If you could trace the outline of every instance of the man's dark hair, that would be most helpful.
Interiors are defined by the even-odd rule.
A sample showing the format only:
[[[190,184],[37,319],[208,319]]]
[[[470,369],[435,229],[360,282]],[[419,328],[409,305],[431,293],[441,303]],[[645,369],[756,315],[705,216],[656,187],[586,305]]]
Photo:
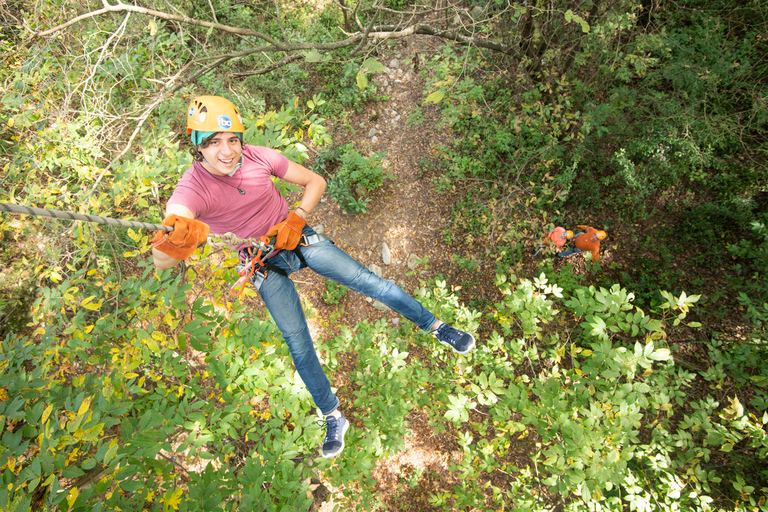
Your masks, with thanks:
[[[203,159],[203,155],[198,149],[198,147],[204,149],[208,147],[214,138],[219,132],[216,132],[211,135],[203,140],[200,144],[196,146],[194,145],[190,148],[189,152],[193,157],[195,161],[201,162]],[[242,147],[242,139],[240,142]]]

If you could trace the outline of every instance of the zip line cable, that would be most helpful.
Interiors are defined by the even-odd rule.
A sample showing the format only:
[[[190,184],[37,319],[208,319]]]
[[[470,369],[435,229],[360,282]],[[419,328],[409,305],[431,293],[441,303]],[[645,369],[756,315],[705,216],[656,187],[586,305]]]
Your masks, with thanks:
[[[14,204],[0,203],[0,212],[4,212],[22,214],[68,220],[84,221],[88,222],[129,227],[140,229],[155,230],[170,232],[175,229],[170,226],[109,218],[92,215],[88,215],[58,210],[37,208]],[[226,246],[233,246],[248,243],[260,242],[260,239],[254,238],[243,239],[237,236],[233,233],[227,233],[223,235],[211,234],[208,238],[208,244],[215,248],[220,248]]]
[[[92,215],[79,214],[71,212],[50,209],[44,209],[5,203],[0,203],[0,211],[4,212],[22,214],[45,217],[68,220],[73,220],[135,228],[139,229],[158,230],[170,232],[175,228],[164,225],[122,220]]]

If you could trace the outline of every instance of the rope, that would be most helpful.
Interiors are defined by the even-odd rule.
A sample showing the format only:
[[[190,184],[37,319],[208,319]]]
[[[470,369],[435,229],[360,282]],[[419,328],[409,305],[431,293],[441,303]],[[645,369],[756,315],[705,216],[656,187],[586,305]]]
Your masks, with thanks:
[[[256,243],[261,242],[261,238],[256,238],[242,239],[233,233],[229,232],[222,235],[209,235],[207,243],[214,248],[219,248],[229,246],[235,247],[247,243],[256,245]]]
[[[45,209],[6,203],[0,203],[0,211],[4,212],[21,214],[67,220],[80,221],[152,230],[158,230],[168,232],[173,231],[173,227],[163,225],[116,219],[91,215],[81,214],[65,211],[50,209]],[[243,239],[230,232],[223,235],[212,235],[208,237],[207,243],[215,248],[219,248],[227,246],[237,246],[246,243],[254,243],[262,241],[257,238]]]
[[[0,211],[21,214],[60,219],[81,221],[142,229],[168,231],[173,231],[173,227],[156,224],[122,220],[92,215],[79,214],[71,212],[49,209],[44,209],[5,203],[0,203]]]

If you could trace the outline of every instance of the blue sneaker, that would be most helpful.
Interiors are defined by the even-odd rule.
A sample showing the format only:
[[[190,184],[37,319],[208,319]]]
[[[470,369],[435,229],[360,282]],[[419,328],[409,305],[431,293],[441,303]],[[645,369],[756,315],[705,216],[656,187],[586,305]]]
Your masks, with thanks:
[[[343,449],[345,445],[344,437],[349,427],[349,423],[342,413],[338,418],[334,417],[328,417],[323,421],[317,421],[318,425],[327,427],[326,435],[322,447],[322,457],[327,458],[331,458],[337,456]]]
[[[445,323],[441,323],[439,327],[436,330],[432,331],[433,336],[442,344],[450,347],[456,352],[460,354],[465,354],[472,350],[475,345],[475,338],[470,334],[455,328]]]

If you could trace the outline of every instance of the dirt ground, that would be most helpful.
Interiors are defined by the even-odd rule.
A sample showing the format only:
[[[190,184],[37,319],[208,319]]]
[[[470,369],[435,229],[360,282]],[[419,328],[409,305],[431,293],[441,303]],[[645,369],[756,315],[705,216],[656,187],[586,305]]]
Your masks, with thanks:
[[[384,278],[394,281],[410,294],[424,282],[441,274],[451,285],[458,286],[470,279],[477,284],[472,297],[490,300],[498,298],[494,284],[495,261],[483,263],[472,271],[460,269],[453,261],[454,254],[467,258],[479,257],[460,245],[449,246],[444,240],[446,231],[451,229],[452,208],[462,192],[445,193],[435,191],[434,176],[419,176],[419,160],[430,157],[441,144],[448,144],[450,133],[438,126],[438,114],[435,108],[424,105],[424,80],[413,68],[415,48],[408,46],[377,57],[386,66],[395,58],[398,66],[377,75],[380,92],[389,96],[390,100],[367,105],[361,113],[349,116],[345,127],[329,119],[329,129],[336,145],[352,142],[357,150],[386,151],[385,170],[394,177],[371,194],[367,214],[347,214],[326,195],[310,216],[309,223],[315,227],[322,225],[324,233],[332,238],[336,244],[365,266],[374,264],[380,267]],[[449,433],[436,434],[427,424],[426,414],[414,410],[408,419],[411,436],[406,450],[389,459],[380,461],[374,471],[380,497],[392,511],[403,509],[425,511],[434,509],[427,500],[430,493],[440,489],[450,489],[454,482],[448,467],[451,458],[459,456],[459,446]],[[315,318],[309,320],[315,338],[321,336],[326,339],[337,334],[328,318],[343,307],[344,316],[336,321],[352,327],[362,320],[374,321],[384,317],[393,322],[406,321],[392,311],[380,312],[365,297],[351,292],[346,294],[338,305],[329,305],[321,298],[326,289],[322,278],[307,270],[291,275],[303,299],[308,300],[316,310]],[[315,492],[316,502],[312,510],[331,512],[339,503],[333,497],[342,495],[324,485]],[[412,273],[407,265],[409,256],[414,255],[429,261]],[[344,368],[329,376],[342,397]],[[417,471],[424,472],[417,486],[412,489],[402,482]],[[391,265],[384,265],[381,254],[381,243],[385,241],[391,254]],[[424,122],[411,125],[407,122],[409,115],[420,108]]]
[[[410,294],[424,282],[441,274],[454,288],[473,280],[472,298],[488,301],[499,299],[500,295],[494,285],[495,259],[485,259],[454,239],[453,245],[445,243],[445,234],[452,229],[452,207],[463,195],[462,189],[449,193],[435,191],[435,175],[420,176],[419,160],[433,157],[437,148],[450,142],[450,132],[438,126],[439,115],[434,107],[423,105],[425,81],[413,67],[415,50],[414,46],[402,46],[377,57],[385,66],[397,60],[397,68],[391,67],[376,76],[380,92],[389,96],[389,100],[366,105],[361,113],[351,115],[343,126],[339,121],[329,120],[328,125],[335,145],[352,142],[357,150],[386,151],[385,168],[394,178],[371,194],[367,214],[347,214],[326,195],[310,216],[309,223],[331,237],[337,245],[365,266],[374,264],[380,267],[384,278],[394,281]],[[430,493],[451,488],[455,481],[448,469],[449,461],[460,454],[458,444],[448,432],[436,435],[428,425],[426,415],[414,410],[408,419],[411,434],[406,450],[389,459],[380,461],[374,471],[380,497],[392,512],[405,509],[423,511],[436,510],[427,500]],[[361,320],[374,321],[384,317],[393,322],[406,321],[393,312],[376,310],[366,297],[351,292],[346,294],[338,305],[329,305],[321,298],[326,289],[322,278],[307,269],[292,275],[301,296],[312,304],[317,313],[309,322],[314,337],[332,338],[338,331],[328,319],[343,307],[344,315],[336,322],[353,328]],[[324,484],[315,492],[316,502],[312,510],[331,512],[339,503],[333,497],[342,495]],[[459,267],[453,260],[454,255],[480,259],[480,265],[471,271]],[[344,367],[328,376],[343,398]],[[429,261],[412,273],[406,263],[412,254]],[[425,472],[413,490],[402,482],[419,470]],[[601,260],[609,262],[615,258],[610,242],[601,247]],[[391,253],[391,265],[384,265],[381,254],[381,243],[385,241]],[[407,122],[409,115],[419,108],[423,121],[417,124]],[[576,258],[570,258],[577,271],[583,271],[584,263]],[[532,260],[528,270],[532,272],[535,264]],[[299,200],[297,195],[288,202]]]

